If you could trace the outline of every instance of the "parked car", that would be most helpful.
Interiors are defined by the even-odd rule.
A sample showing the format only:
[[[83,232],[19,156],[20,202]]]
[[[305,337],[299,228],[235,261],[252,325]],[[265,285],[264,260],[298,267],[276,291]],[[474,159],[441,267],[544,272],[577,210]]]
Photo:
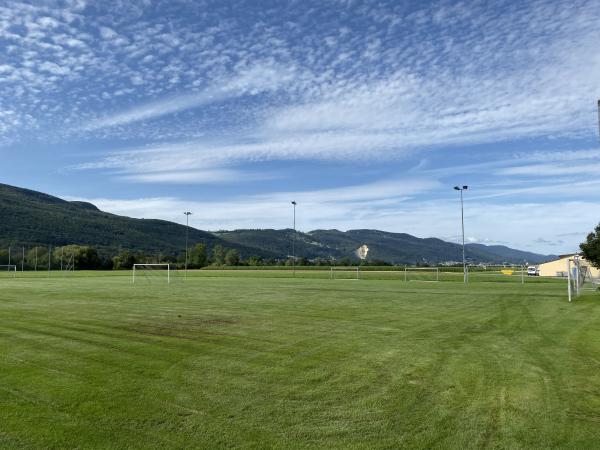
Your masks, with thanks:
[[[530,276],[539,276],[539,268],[538,268],[535,266],[529,266],[527,270],[527,275]]]

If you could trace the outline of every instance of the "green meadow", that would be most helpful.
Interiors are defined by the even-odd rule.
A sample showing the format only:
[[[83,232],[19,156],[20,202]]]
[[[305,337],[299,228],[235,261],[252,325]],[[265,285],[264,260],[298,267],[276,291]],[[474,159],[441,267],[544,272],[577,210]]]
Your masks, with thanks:
[[[600,442],[600,293],[589,293],[568,304],[565,282],[507,276],[499,274],[473,274],[468,286],[460,282],[462,274],[445,274],[439,283],[426,274],[404,282],[401,274],[361,273],[361,279],[299,270],[294,278],[284,271],[190,271],[187,280],[177,271],[168,286],[163,273],[140,277],[134,285],[129,272],[27,274],[0,278],[0,448],[52,449],[175,448],[315,448],[340,449],[597,448]]]

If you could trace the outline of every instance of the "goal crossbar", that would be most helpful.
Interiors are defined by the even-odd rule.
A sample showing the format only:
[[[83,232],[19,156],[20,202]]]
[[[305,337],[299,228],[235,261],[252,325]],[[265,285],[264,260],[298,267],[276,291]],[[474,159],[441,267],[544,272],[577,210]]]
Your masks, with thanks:
[[[154,263],[144,264],[138,263],[133,265],[132,283],[135,283],[136,279],[136,271],[143,268],[152,267],[159,267],[166,268],[167,274],[167,283],[170,284],[170,264],[166,263]]]

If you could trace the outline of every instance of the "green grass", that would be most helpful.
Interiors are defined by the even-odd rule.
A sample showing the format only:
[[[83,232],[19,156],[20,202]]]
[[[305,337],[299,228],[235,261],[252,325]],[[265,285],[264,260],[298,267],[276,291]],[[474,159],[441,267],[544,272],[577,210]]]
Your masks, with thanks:
[[[186,283],[176,276],[170,287],[158,280],[131,285],[130,272],[81,273],[10,279],[0,278],[0,448],[424,448],[598,448],[600,431],[600,294],[593,293],[567,304],[565,283],[536,279],[521,285],[519,277],[483,277],[466,286],[459,282],[436,283],[370,279],[357,281],[318,279],[299,272],[297,279],[274,277],[269,273],[198,272],[191,272]]]

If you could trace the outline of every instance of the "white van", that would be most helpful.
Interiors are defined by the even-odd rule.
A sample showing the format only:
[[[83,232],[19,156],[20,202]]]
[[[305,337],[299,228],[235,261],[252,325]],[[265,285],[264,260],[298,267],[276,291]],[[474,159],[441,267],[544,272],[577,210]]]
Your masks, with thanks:
[[[529,266],[527,270],[527,275],[530,276],[539,276],[539,268],[538,268],[535,266]]]

